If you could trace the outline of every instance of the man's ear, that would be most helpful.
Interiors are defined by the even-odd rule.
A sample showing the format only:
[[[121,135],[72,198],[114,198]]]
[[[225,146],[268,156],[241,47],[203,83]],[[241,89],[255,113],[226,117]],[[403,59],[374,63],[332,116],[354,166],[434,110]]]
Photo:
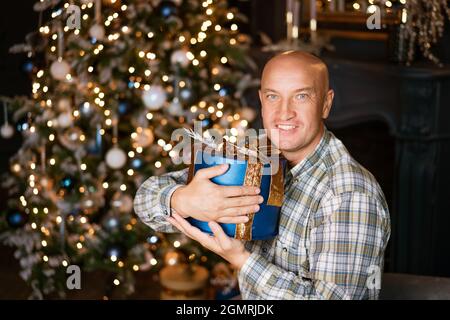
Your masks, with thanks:
[[[331,88],[327,93],[325,99],[322,112],[322,119],[327,119],[333,103],[334,97],[334,92]]]

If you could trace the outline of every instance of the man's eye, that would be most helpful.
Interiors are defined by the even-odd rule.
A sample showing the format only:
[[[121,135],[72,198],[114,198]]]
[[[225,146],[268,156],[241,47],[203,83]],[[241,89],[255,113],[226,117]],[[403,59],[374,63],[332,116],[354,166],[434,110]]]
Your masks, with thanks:
[[[302,94],[297,94],[296,97],[296,99],[302,101],[306,99],[307,99],[308,95],[304,93],[300,93]]]
[[[278,97],[274,94],[269,94],[265,97],[270,100],[274,100]]]

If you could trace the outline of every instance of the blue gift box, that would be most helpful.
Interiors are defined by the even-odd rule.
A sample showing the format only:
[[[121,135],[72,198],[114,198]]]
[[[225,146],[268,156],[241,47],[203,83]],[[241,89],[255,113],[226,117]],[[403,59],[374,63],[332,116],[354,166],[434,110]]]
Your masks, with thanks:
[[[251,224],[250,239],[244,240],[263,240],[275,237],[278,233],[279,216],[281,207],[281,203],[274,205],[268,204],[271,190],[273,191],[273,187],[271,188],[271,184],[277,180],[277,192],[281,192],[281,198],[283,194],[283,177],[286,161],[280,160],[278,170],[281,170],[277,176],[270,174],[265,174],[261,175],[259,187],[261,191],[260,195],[265,199],[260,205],[260,210],[254,214]],[[217,184],[227,186],[240,186],[244,185],[248,164],[247,160],[227,158],[221,155],[213,155],[200,151],[196,153],[193,170],[193,174],[200,169],[222,164],[229,164],[228,170],[222,175],[212,178],[211,181]],[[207,222],[198,220],[193,218],[189,218],[190,223],[206,233],[213,234]],[[228,236],[239,238],[236,234],[238,225],[233,224],[220,223],[224,231]],[[270,172],[270,163],[263,165],[266,171]],[[201,156],[201,160],[197,157]],[[247,223],[247,228],[250,227]]]

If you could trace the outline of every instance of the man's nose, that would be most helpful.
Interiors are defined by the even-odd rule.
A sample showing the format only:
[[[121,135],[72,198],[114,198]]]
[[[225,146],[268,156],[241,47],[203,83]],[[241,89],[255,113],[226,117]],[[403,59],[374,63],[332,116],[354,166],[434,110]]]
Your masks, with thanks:
[[[295,117],[295,111],[292,105],[291,106],[291,102],[289,99],[285,99],[281,105],[279,117],[281,121],[285,121]]]

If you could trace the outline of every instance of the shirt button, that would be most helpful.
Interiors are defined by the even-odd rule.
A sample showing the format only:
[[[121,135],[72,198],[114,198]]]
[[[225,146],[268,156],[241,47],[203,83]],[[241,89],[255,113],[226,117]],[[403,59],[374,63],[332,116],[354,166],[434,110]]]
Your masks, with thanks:
[[[287,248],[285,247],[283,247],[283,251],[286,252],[287,252]]]
[[[266,247],[263,247],[262,249],[263,253],[267,253],[267,251],[268,251]]]

